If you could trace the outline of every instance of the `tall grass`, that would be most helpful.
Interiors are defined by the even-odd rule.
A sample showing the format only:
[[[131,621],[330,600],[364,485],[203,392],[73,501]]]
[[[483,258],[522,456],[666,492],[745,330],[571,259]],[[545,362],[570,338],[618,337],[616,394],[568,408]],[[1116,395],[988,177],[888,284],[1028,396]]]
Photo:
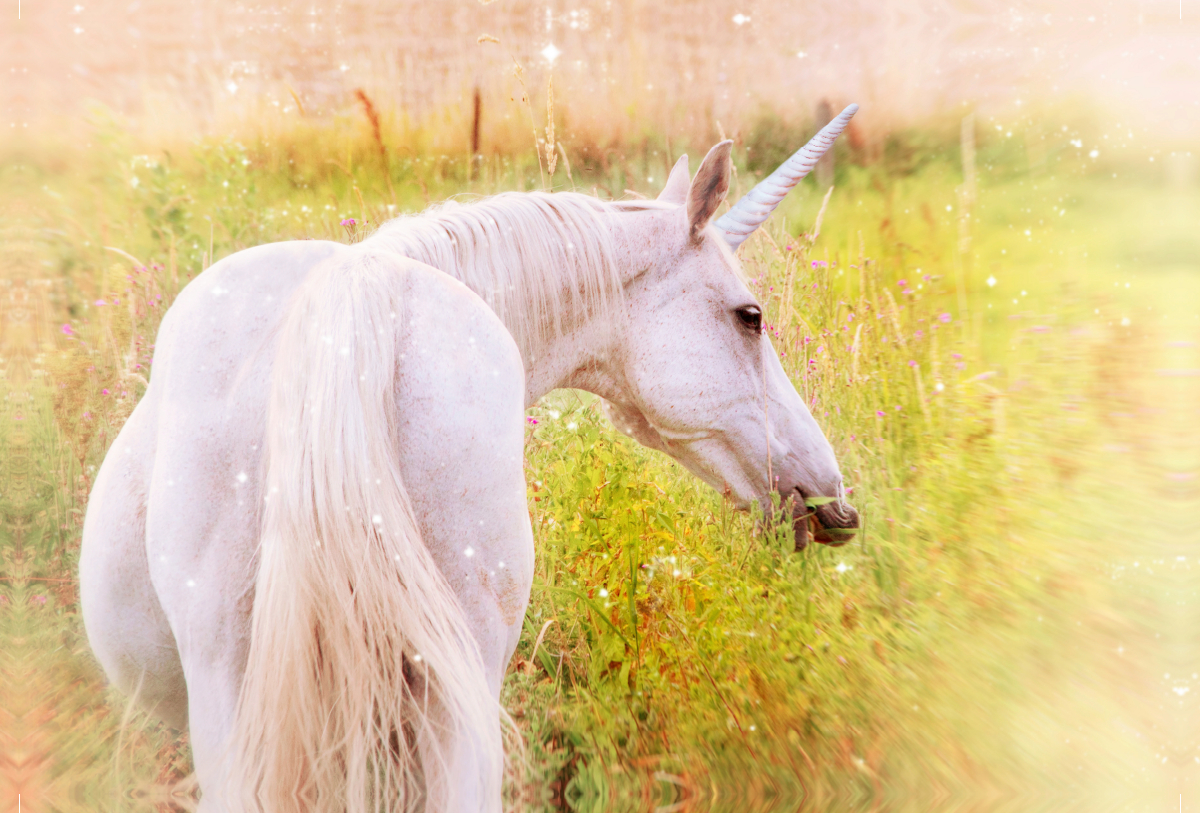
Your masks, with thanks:
[[[1078,211],[1110,187],[1092,159],[1069,146],[1074,130],[1044,146],[1041,167],[1030,161],[1025,141],[981,132],[976,160],[977,190],[964,187],[959,122],[885,138],[886,149],[838,153],[833,192],[806,183],[741,252],[780,357],[841,460],[865,529],[851,546],[794,551],[792,531],[743,514],[666,459],[613,432],[593,398],[576,392],[553,392],[528,413],[527,480],[538,551],[533,599],[503,696],[528,745],[513,759],[508,793],[526,803],[606,809],[622,794],[796,797],[1004,787],[1058,763],[1044,752],[1026,753],[1010,714],[1024,707],[1029,653],[1043,654],[1056,640],[1038,623],[1053,591],[1074,591],[1087,580],[1055,551],[1096,451],[1121,430],[1104,416],[1123,398],[1136,367],[1136,336],[1115,315],[1125,306],[1102,299],[1097,280],[1079,281],[1085,266],[1107,284],[1116,252],[1088,257],[1069,229],[1084,227]],[[387,112],[329,125],[302,124],[260,138],[202,140],[165,150],[144,148],[115,124],[96,121],[91,146],[52,155],[29,150],[21,190],[32,203],[11,228],[19,235],[23,273],[7,277],[10,302],[20,301],[30,317],[5,338],[3,777],[42,805],[120,808],[164,802],[165,789],[187,781],[186,740],[127,710],[103,681],[85,648],[74,581],[81,521],[94,469],[141,394],[152,369],[155,328],[173,296],[211,261],[250,245],[297,238],[357,239],[340,222],[352,217],[367,230],[393,214],[458,194],[540,187],[547,156],[524,147],[473,161],[464,155],[386,151]],[[545,184],[603,194],[655,193],[680,147],[651,134],[596,153],[586,145],[563,149]],[[739,150],[738,185],[744,190],[764,167]],[[1153,188],[1137,181],[1121,190],[1144,201]],[[758,132],[790,131],[767,117]]]

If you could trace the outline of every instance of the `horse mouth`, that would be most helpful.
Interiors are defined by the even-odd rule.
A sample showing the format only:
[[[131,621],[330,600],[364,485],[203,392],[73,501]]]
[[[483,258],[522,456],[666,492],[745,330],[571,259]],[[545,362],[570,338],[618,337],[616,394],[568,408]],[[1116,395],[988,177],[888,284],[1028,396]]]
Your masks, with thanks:
[[[821,503],[810,508],[803,501],[803,496],[798,493],[797,510],[793,517],[797,551],[802,550],[807,546],[809,539],[831,547],[838,547],[852,540],[859,528],[859,517],[857,511],[847,503],[836,500]]]

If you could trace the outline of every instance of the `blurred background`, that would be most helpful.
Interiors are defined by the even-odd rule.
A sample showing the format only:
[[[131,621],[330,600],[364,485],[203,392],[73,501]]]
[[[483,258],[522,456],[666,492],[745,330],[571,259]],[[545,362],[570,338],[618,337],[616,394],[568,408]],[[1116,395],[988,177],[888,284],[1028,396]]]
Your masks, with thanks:
[[[0,809],[37,810],[196,809],[187,738],[145,717],[106,685],[81,628],[75,577],[81,524],[94,471],[147,384],[160,314],[189,279],[232,252],[268,241],[307,238],[357,241],[383,220],[442,201],[512,190],[577,190],[607,198],[656,195],[681,152],[697,162],[717,139],[735,139],[735,194],[746,191],[851,101],[862,108],[834,151],[739,253],[785,365],[834,446],[868,524],[852,546],[793,554],[672,464],[614,433],[587,395],[558,391],[532,409],[526,459],[539,565],[528,621],[503,694],[527,749],[509,765],[508,806],[519,810],[1199,810],[1200,572],[1200,357],[1200,0],[861,2],[654,0],[220,3],[191,0],[4,0],[0,26],[0,760]]]
[[[413,122],[471,119],[473,88],[483,88],[486,135],[522,124],[516,111],[502,103],[514,95],[513,64],[524,66],[528,85],[541,88],[552,71],[570,134],[602,143],[647,130],[673,137],[710,137],[719,120],[730,134],[763,108],[805,119],[820,101],[861,103],[860,125],[872,134],[968,108],[990,114],[1018,112],[1029,105],[1095,104],[1135,134],[1169,142],[1194,135],[1200,118],[1197,84],[1200,11],[1185,0],[994,2],[696,2],[617,0],[541,3],[466,0],[373,2],[224,3],[88,0],[81,2],[28,2],[0,33],[5,123],[10,130],[64,126],[97,102],[123,117],[140,134],[186,137],[277,124],[271,117],[298,116],[297,97],[308,115],[332,115],[350,106],[352,89],[361,88]],[[468,148],[469,126],[443,136],[442,149]]]

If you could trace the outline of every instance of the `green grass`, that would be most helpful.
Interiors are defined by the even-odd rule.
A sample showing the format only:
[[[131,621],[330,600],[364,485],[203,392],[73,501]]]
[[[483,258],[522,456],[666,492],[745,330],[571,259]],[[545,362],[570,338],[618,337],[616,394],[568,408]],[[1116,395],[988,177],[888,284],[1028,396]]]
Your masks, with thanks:
[[[538,549],[532,604],[503,695],[527,745],[511,771],[510,794],[534,806],[568,801],[582,811],[671,799],[678,788],[738,787],[733,797],[846,797],[1005,787],[1043,774],[1050,787],[1061,757],[1017,721],[1035,705],[1033,686],[1062,673],[1059,646],[1071,632],[1040,620],[1078,600],[1105,603],[1102,566],[1086,570],[1062,541],[1084,533],[1077,521],[1094,510],[1102,449],[1136,433],[1115,411],[1133,414],[1147,396],[1134,387],[1164,300],[1155,286],[1156,268],[1196,254],[1193,235],[1156,239],[1154,223],[1132,223],[1166,194],[1155,181],[1050,144],[1038,168],[1004,137],[980,142],[978,198],[964,208],[957,145],[935,130],[894,140],[878,161],[844,152],[819,237],[810,238],[822,194],[807,181],[741,254],[784,364],[836,450],[865,530],[847,547],[794,553],[790,527],[765,532],[759,517],[739,513],[675,464],[614,432],[587,394],[555,391],[532,409],[527,451],[530,508]],[[535,188],[539,171],[533,154],[486,161],[473,181],[464,162],[434,155],[379,156],[368,138],[315,127],[257,142],[205,141],[144,155],[114,126],[98,126],[92,144],[53,154],[30,152],[7,171],[16,238],[28,313],[4,347],[4,564],[0,706],[12,746],[37,768],[22,786],[59,809],[149,805],[189,771],[185,741],[124,708],[88,656],[73,582],[86,492],[106,448],[144,388],[156,325],[175,293],[210,260],[265,241],[310,237],[357,240],[338,223],[350,216],[372,228],[392,213],[415,210],[454,194]],[[603,194],[654,193],[671,158],[645,140],[607,168],[571,155],[574,184]],[[1197,210],[1195,195],[1180,192],[1170,218]],[[1114,536],[1091,536],[1092,552],[1117,550]],[[561,163],[555,187],[571,184]]]

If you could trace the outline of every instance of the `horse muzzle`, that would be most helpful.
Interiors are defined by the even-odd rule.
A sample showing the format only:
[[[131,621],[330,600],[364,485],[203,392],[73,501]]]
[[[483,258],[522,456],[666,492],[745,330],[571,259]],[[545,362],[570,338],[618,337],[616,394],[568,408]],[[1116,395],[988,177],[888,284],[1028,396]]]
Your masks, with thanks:
[[[847,503],[839,501],[828,502],[810,508],[804,504],[802,500],[798,500],[793,516],[797,552],[806,547],[810,538],[817,542],[833,547],[844,545],[852,539],[859,529],[859,516],[855,508]]]

